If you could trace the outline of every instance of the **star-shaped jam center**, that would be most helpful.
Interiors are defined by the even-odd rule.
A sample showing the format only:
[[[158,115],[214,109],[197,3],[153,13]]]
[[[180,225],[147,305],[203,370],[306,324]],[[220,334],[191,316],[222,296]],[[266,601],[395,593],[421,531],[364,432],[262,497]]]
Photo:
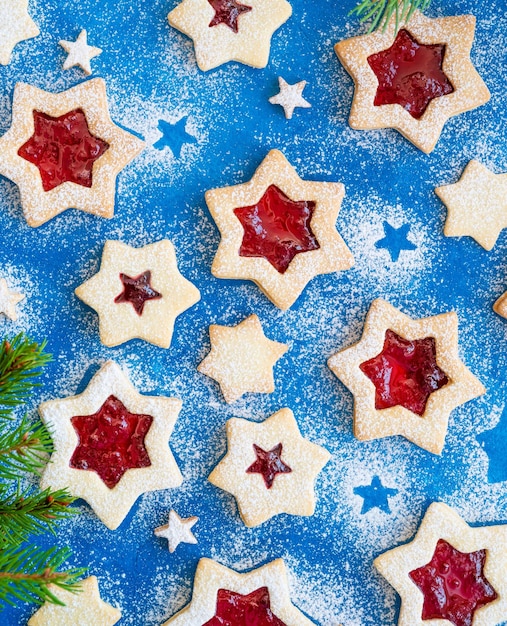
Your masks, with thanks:
[[[206,622],[203,626],[286,626],[286,624],[273,614],[270,608],[270,599],[268,587],[262,587],[248,594],[244,595],[224,589],[219,589],[217,593],[217,599],[215,616]]]
[[[462,553],[441,538],[437,544],[431,561],[426,565],[410,572],[409,576],[421,591],[424,596],[422,619],[425,620],[442,618],[450,621],[455,626],[472,626],[475,610],[491,602],[497,598],[497,594],[483,573],[486,556],[486,550],[480,550],[469,553]]]
[[[92,187],[92,172],[95,161],[101,157],[109,147],[108,143],[90,133],[85,113],[80,109],[75,109],[59,117],[53,117],[38,111],[33,111],[34,125],[34,133],[30,139],[18,149],[18,155],[38,167],[42,181],[43,190],[47,192],[66,182],[72,182],[88,188]]]
[[[391,330],[387,330],[382,351],[376,356],[360,365],[360,370],[375,384],[375,409],[384,409],[400,405],[422,417],[430,394],[447,384],[449,379],[441,368],[436,364],[436,350],[435,339],[431,337],[410,341],[399,336]]]
[[[314,201],[293,201],[275,185],[270,185],[257,204],[234,209],[234,213],[243,226],[244,234],[239,254],[244,257],[264,257],[281,274],[285,273],[296,254],[319,249],[319,244],[310,226],[316,204]]]
[[[442,68],[446,45],[442,44],[427,45],[421,44],[406,30],[402,29],[398,33],[394,42],[390,48],[367,57],[368,63],[378,79],[378,87],[374,102],[375,107],[387,104],[399,104],[409,112],[416,119],[421,118],[432,100],[451,93],[455,90]]]
[[[224,24],[230,28],[234,33],[238,33],[238,19],[241,14],[251,11],[252,7],[238,3],[236,0],[207,0],[216,13],[209,25],[211,27],[221,24]]]
[[[152,416],[141,414],[131,414],[120,400],[111,394],[98,411],[92,415],[71,417],[71,422],[78,436],[79,442],[75,449],[69,464],[72,468],[96,472],[110,490],[116,486],[128,469],[148,467],[151,463],[144,441],[153,421]]]
[[[162,294],[153,289],[151,285],[151,271],[149,269],[136,277],[132,277],[120,272],[120,279],[123,284],[123,292],[116,296],[114,303],[131,303],[138,316],[142,316],[145,304],[148,301],[162,298]]]
[[[255,462],[247,468],[246,473],[258,473],[262,474],[266,486],[269,490],[271,488],[277,475],[292,472],[292,469],[282,461],[281,457],[282,451],[282,443],[280,443],[272,449],[267,452],[254,443],[253,446],[257,458]]]

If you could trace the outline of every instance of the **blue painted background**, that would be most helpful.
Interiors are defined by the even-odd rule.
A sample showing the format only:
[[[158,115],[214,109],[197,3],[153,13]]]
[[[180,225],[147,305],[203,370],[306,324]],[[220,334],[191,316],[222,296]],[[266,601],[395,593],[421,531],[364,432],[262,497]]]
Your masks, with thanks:
[[[433,192],[434,186],[455,182],[469,159],[476,158],[496,172],[507,172],[507,22],[505,0],[434,0],[431,15],[475,13],[479,22],[472,57],[493,95],[489,104],[449,121],[434,153],[425,156],[393,130],[362,133],[347,127],[353,84],[332,51],[335,41],[361,32],[357,20],[346,15],[355,2],[291,0],[293,15],[274,36],[269,65],[262,71],[232,63],[205,74],[196,69],[191,41],[167,25],[166,16],[177,0],[83,0],[79,3],[50,0],[30,0],[30,10],[42,35],[16,46],[10,66],[0,68],[0,133],[9,129],[13,88],[20,80],[48,90],[61,91],[85,79],[81,70],[61,71],[66,56],[58,41],[75,39],[83,27],[88,30],[88,43],[103,48],[103,55],[91,61],[95,75],[106,79],[112,119],[147,140],[149,147],[118,176],[115,217],[109,221],[70,210],[36,230],[26,226],[15,185],[0,179],[0,271],[14,288],[27,294],[16,323],[0,318],[1,336],[24,330],[37,339],[46,338],[54,357],[31,409],[42,400],[79,393],[103,361],[112,357],[127,369],[139,392],[179,396],[185,403],[170,443],[185,478],[182,488],[142,496],[118,531],[108,531],[84,503],[81,516],[62,525],[57,541],[73,548],[72,564],[86,567],[99,578],[103,598],[122,609],[121,625],[150,626],[160,624],[189,600],[197,560],[205,555],[241,571],[282,556],[290,567],[293,602],[320,626],[386,626],[396,622],[396,594],[372,569],[372,559],[384,550],[412,537],[429,502],[439,499],[453,506],[471,523],[507,523],[506,404],[507,324],[490,309],[493,302],[507,287],[507,233],[502,233],[493,251],[487,252],[469,238],[444,238],[445,209]],[[453,411],[443,455],[436,457],[398,437],[363,444],[352,438],[352,397],[326,367],[328,355],[359,338],[369,303],[379,295],[416,318],[455,309],[460,319],[460,351],[465,362],[488,388],[488,394]],[[303,178],[344,182],[347,192],[337,227],[355,256],[356,265],[349,271],[314,279],[291,310],[284,313],[273,306],[253,283],[214,279],[209,270],[220,237],[203,203],[205,189],[247,181],[270,148],[280,148]],[[205,479],[225,451],[225,421],[233,416],[262,420],[283,406],[292,407],[304,435],[333,453],[317,482],[318,506],[313,518],[279,516],[255,529],[244,528],[232,498],[210,485]],[[136,340],[110,350],[100,344],[96,314],[75,297],[72,290],[97,271],[105,239],[119,239],[137,247],[165,236],[175,244],[182,273],[199,287],[203,299],[178,319],[171,349],[164,350]],[[237,324],[253,311],[260,316],[267,336],[292,346],[275,368],[276,390],[272,395],[249,394],[230,407],[224,404],[217,385],[195,369],[209,349],[208,324]],[[181,545],[172,556],[152,529],[166,522],[170,507],[183,516],[200,516],[194,530],[198,545]],[[297,110],[289,122],[267,99],[278,92],[278,75],[290,82],[308,80],[304,95],[313,108]],[[390,232],[385,222],[405,233],[416,249],[402,249],[397,260],[379,242]],[[1,624],[24,624],[35,608],[25,606],[3,612]],[[383,498],[363,490],[377,477],[390,492]],[[174,133],[165,125],[169,146],[161,142],[160,119],[174,126]]]

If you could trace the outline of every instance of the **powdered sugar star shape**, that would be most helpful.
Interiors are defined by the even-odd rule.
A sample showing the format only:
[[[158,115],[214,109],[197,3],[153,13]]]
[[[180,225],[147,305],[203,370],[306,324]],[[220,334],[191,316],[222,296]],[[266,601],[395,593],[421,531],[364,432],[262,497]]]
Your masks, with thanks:
[[[316,504],[314,486],[317,476],[330,458],[330,454],[323,448],[302,437],[293,413],[290,409],[284,408],[260,423],[234,417],[226,422],[226,429],[228,445],[227,453],[211,473],[208,479],[214,485],[232,494],[236,499],[242,520],[249,527],[258,526],[275,515],[282,513],[305,516],[313,515]],[[248,473],[248,469],[257,461],[254,444],[268,452],[282,443],[281,459],[292,470],[287,473],[278,473],[274,479],[272,486],[268,488],[261,473]]]
[[[275,364],[288,349],[288,345],[268,339],[264,334],[259,318],[255,315],[251,315],[235,327],[231,327],[215,325],[210,326],[211,351],[198,366],[198,371],[216,380],[219,384],[226,402],[231,403],[238,399],[246,392],[269,393],[274,391],[273,368]]]
[[[426,565],[432,560],[438,541],[442,539],[462,553],[470,553],[481,550],[487,550],[484,571],[485,576],[498,595],[497,599],[476,609],[473,619],[473,626],[494,626],[504,620],[507,613],[507,580],[505,576],[507,569],[507,525],[471,527],[451,508],[441,502],[431,504],[426,513],[414,540],[409,543],[388,551],[375,559],[374,564],[376,568],[401,596],[401,605],[398,626],[425,626],[429,623],[452,624],[449,620],[422,620],[424,595],[409,575],[413,571]]]
[[[103,217],[112,217],[114,212],[116,176],[144,147],[144,142],[114,124],[109,116],[105,83],[102,79],[94,78],[56,95],[23,83],[15,85],[11,127],[0,139],[0,174],[12,180],[19,188],[24,215],[30,226],[39,226],[69,208],[74,208]],[[93,185],[88,187],[67,181],[46,192],[43,188],[41,175],[37,166],[19,155],[18,150],[34,136],[34,110],[55,119],[79,108],[84,112],[90,133],[108,144],[108,149],[95,162],[93,168]]]
[[[171,343],[176,317],[200,300],[199,290],[179,273],[174,247],[170,241],[164,240],[147,245],[141,248],[134,248],[118,241],[109,240],[105,243],[99,272],[86,281],[75,290],[76,295],[99,314],[99,332],[102,343],[109,347],[118,345],[133,338],[139,338],[167,349]],[[150,270],[150,282],[152,289],[162,297],[148,300],[144,304],[142,315],[138,314],[130,302],[119,302],[118,297],[124,289],[121,274],[126,274],[131,277],[137,277]]]
[[[274,304],[282,309],[287,309],[295,302],[309,281],[318,275],[348,269],[354,264],[353,256],[336,229],[336,222],[345,193],[344,184],[338,183],[303,181],[282,153],[277,150],[271,150],[262,162],[249,182],[243,184],[206,191],[205,197],[209,210],[221,233],[221,240],[212,265],[212,272],[216,277],[245,279],[254,281]],[[240,256],[239,252],[245,232],[241,222],[234,212],[235,208],[256,205],[270,186],[276,186],[292,201],[311,201],[316,203],[310,225],[319,247],[295,255],[284,273],[280,273],[266,258]]]
[[[49,584],[49,591],[57,597],[65,606],[45,602],[28,621],[28,626],[67,626],[87,623],[94,626],[112,626],[118,622],[121,617],[121,612],[101,599],[97,579],[94,575],[80,581],[80,591],[77,593],[65,590],[53,584]]]
[[[470,60],[470,52],[473,44],[476,18],[470,14],[454,17],[428,18],[417,10],[412,14],[408,24],[400,23],[399,28],[404,28],[422,45],[446,44],[442,69],[452,85],[454,92],[432,99],[422,117],[416,119],[399,104],[374,105],[379,80],[367,62],[369,56],[388,50],[392,45],[397,33],[395,29],[396,18],[394,14],[387,28],[341,41],[335,45],[335,51],[343,65],[355,82],[355,91],[349,119],[350,126],[355,129],[364,130],[395,128],[426,154],[433,150],[442,132],[444,125],[449,118],[487,103],[490,97],[489,91]]]
[[[13,321],[17,320],[16,304],[17,304],[25,298],[24,294],[12,292],[9,289],[7,282],[5,278],[0,278],[0,314],[4,315]]]
[[[53,437],[54,451],[41,479],[41,488],[58,489],[68,487],[71,494],[88,502],[97,515],[107,527],[113,530],[119,526],[139,496],[145,492],[176,487],[182,483],[182,475],[167,444],[182,405],[179,399],[157,396],[144,396],[138,393],[116,363],[108,361],[101,367],[81,394],[63,399],[48,401],[41,404],[39,410],[42,420],[48,426]],[[153,420],[143,442],[150,460],[150,466],[127,470],[114,488],[108,488],[96,472],[70,467],[70,461],[78,443],[78,436],[70,420],[75,416],[91,416],[98,412],[110,396],[117,398],[131,413],[151,416]]]
[[[170,553],[174,552],[180,543],[197,544],[197,540],[191,531],[191,529],[197,522],[199,518],[194,516],[187,518],[181,518],[175,510],[170,510],[168,523],[155,529],[154,533],[157,537],[161,537],[168,540],[168,548]]]
[[[380,298],[372,303],[367,315],[361,340],[352,346],[338,352],[329,358],[328,365],[333,372],[354,395],[354,435],[360,440],[369,440],[396,435],[400,435],[432,453],[440,454],[444,445],[449,416],[454,408],[484,393],[485,388],[460,360],[458,352],[458,318],[453,312],[416,320],[412,319]],[[429,395],[424,412],[421,416],[400,405],[377,410],[375,406],[375,384],[360,370],[360,365],[380,354],[383,350],[386,330],[391,330],[404,339],[411,341],[431,337],[435,339],[437,364],[448,376],[448,383]]]
[[[445,236],[462,236],[467,235],[473,238],[486,250],[491,250],[494,246],[502,229],[507,228],[507,173],[501,174],[495,174],[486,167],[476,160],[472,160],[467,165],[458,183],[436,187],[435,192],[446,206],[448,210],[444,231]]]
[[[292,12],[291,5],[285,0],[245,0],[245,5],[252,10],[239,14],[237,22],[238,32],[234,32],[226,23],[218,23],[211,26],[216,14],[209,0],[184,0],[168,14],[169,24],[193,39],[197,64],[201,70],[207,71],[229,61],[237,61],[258,68],[266,67],[269,59],[270,43],[273,34],[290,16]]]
[[[97,47],[87,45],[87,31],[83,28],[75,42],[64,40],[59,40],[59,45],[63,47],[68,54],[63,66],[64,71],[77,65],[84,71],[86,75],[91,75],[92,71],[90,61],[102,53],[102,49]]]
[[[280,92],[279,93],[269,98],[269,102],[273,104],[277,104],[283,107],[286,119],[291,119],[295,108],[311,108],[312,105],[302,97],[302,93],[307,83],[306,81],[301,81],[291,85],[285,81],[282,77],[278,77]]]
[[[238,573],[210,559],[202,558],[198,563],[194,580],[192,599],[190,603],[161,626],[204,626],[215,617],[217,610],[217,599],[219,590],[225,590],[242,596],[246,596],[266,587],[269,595],[269,606],[270,612],[287,626],[315,626],[313,622],[304,616],[291,602],[286,567],[282,559],[277,559],[261,567],[246,573]]]
[[[39,29],[28,13],[28,0],[3,0],[0,3],[0,64],[5,65],[9,64],[12,51],[16,44],[24,40],[36,37],[40,33]]]

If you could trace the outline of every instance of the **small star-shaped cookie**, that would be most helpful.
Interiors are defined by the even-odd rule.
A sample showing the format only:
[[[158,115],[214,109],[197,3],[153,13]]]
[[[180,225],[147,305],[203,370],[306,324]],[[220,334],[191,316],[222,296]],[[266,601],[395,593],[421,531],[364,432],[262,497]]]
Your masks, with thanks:
[[[76,295],[98,313],[100,338],[103,344],[110,347],[118,345],[133,338],[139,338],[164,348],[169,348],[171,341],[176,317],[200,300],[199,290],[181,275],[178,269],[174,247],[170,241],[163,240],[137,249],[118,241],[108,240],[104,246],[100,271],[75,290]]]
[[[67,591],[53,584],[49,585],[49,591],[61,601],[63,605],[47,602],[35,612],[28,622],[28,626],[76,626],[80,624],[87,624],[95,626],[112,626],[118,622],[121,617],[121,612],[101,599],[96,576],[90,576],[79,583],[80,589],[75,592]]]
[[[158,537],[166,538],[168,541],[168,548],[170,553],[174,552],[180,543],[197,544],[197,540],[190,529],[195,525],[199,518],[194,516],[187,518],[181,518],[174,510],[170,510],[168,523],[155,529],[154,534]]]
[[[348,388],[354,396],[354,434],[360,440],[368,440],[395,435],[400,435],[432,453],[440,454],[443,448],[450,413],[456,407],[484,393],[485,388],[460,360],[458,353],[458,321],[455,313],[447,313],[431,317],[413,320],[383,300],[378,299],[373,302],[367,315],[361,340],[356,344],[340,351],[329,358],[328,365],[333,372]],[[409,342],[419,343],[418,352],[426,362],[407,372],[397,359],[403,356],[407,358],[414,354]],[[386,342],[389,337],[402,339],[394,347],[392,356],[386,354]],[[386,395],[394,388],[390,381],[398,382],[397,400],[391,403]],[[381,369],[373,379],[372,370],[375,365],[375,361],[385,364],[384,377]],[[411,411],[408,396],[412,396],[417,408]]]
[[[144,148],[144,142],[111,122],[108,110],[105,83],[101,78],[89,80],[61,93],[53,94],[23,83],[17,83],[14,93],[11,128],[0,138],[0,174],[8,178],[18,185],[24,214],[29,226],[39,226],[69,208],[75,208],[103,217],[112,217],[114,212],[116,175]],[[54,175],[55,171],[76,167],[78,175],[82,170],[81,158],[85,158],[88,169],[93,165],[92,171],[81,184],[74,182],[80,178],[65,171],[61,181],[45,185],[43,177]],[[83,153],[89,150],[89,137],[97,140],[102,145],[102,152],[99,158],[93,153],[83,157]],[[86,135],[78,146],[75,135],[64,122],[68,117]],[[42,131],[41,125],[51,129],[60,124],[63,133],[54,131],[52,139],[48,139]],[[61,156],[69,148],[73,149],[76,159],[71,161]],[[63,143],[62,133],[67,143]]]
[[[304,616],[291,602],[286,568],[282,559],[277,559],[261,567],[246,573],[238,573],[210,559],[202,558],[198,563],[195,576],[191,602],[161,626],[204,626],[213,624],[247,624],[245,613],[248,609],[260,622],[277,626],[314,626],[314,623]]]
[[[292,12],[291,5],[285,0],[246,0],[240,3],[233,0],[184,0],[168,14],[168,20],[171,25],[193,39],[197,64],[201,70],[207,71],[229,61],[237,61],[258,68],[264,68],[268,62],[272,35],[290,16]]]
[[[273,104],[277,104],[283,107],[286,119],[291,119],[295,108],[310,108],[311,104],[302,97],[302,93],[306,85],[306,81],[301,81],[294,84],[288,84],[282,77],[278,77],[280,92],[279,93],[269,98],[269,102]]]
[[[257,526],[274,516],[283,513],[305,516],[313,515],[315,508],[314,484],[318,474],[329,460],[330,454],[323,448],[303,438],[291,410],[285,407],[261,423],[235,418],[228,420],[226,424],[228,452],[211,473],[208,479],[214,485],[232,494],[236,499],[242,520],[249,527]]]
[[[11,57],[12,50],[16,44],[24,40],[36,37],[40,32],[37,26],[28,14],[28,0],[3,0],[0,3],[0,64],[5,65],[9,64]]]
[[[13,321],[17,320],[16,304],[23,300],[25,298],[24,294],[11,292],[8,287],[6,279],[0,277],[0,314],[4,315]]]
[[[205,197],[208,207],[221,233],[221,240],[211,269],[216,277],[246,279],[254,281],[274,304],[282,309],[287,309],[294,303],[310,280],[320,274],[334,272],[350,268],[355,260],[337,230],[335,225],[345,192],[342,183],[303,181],[279,150],[271,150],[261,164],[250,181],[243,184],[206,191]],[[272,214],[276,208],[279,219]]]
[[[426,154],[433,150],[440,136],[446,121],[453,116],[477,107],[487,102],[490,97],[489,91],[470,60],[470,53],[474,38],[476,17],[469,15],[452,17],[430,18],[415,10],[408,24],[400,23],[400,30],[396,33],[395,26],[398,15],[395,11],[387,27],[368,34],[344,40],[336,44],[335,51],[344,67],[354,80],[355,92],[349,119],[350,126],[355,129],[364,130],[395,128]],[[406,94],[410,68],[406,64],[400,63],[399,89],[394,86],[394,95],[407,94],[408,100],[404,107],[397,99],[390,98],[394,71],[397,67],[396,61],[388,60],[383,64],[381,56],[393,48],[397,38],[407,32],[415,47],[413,56],[420,50],[421,66],[413,69],[413,89]],[[421,81],[431,92],[423,112],[411,110],[409,96],[419,99],[423,88]],[[441,68],[435,67],[422,82],[421,75],[429,63],[435,63],[435,59],[441,59]],[[373,68],[376,60],[384,73],[381,84]],[[438,72],[445,83],[441,91],[434,93]]]
[[[75,42],[64,40],[59,40],[59,45],[62,46],[68,55],[63,65],[63,69],[66,70],[78,65],[84,71],[86,75],[91,75],[92,71],[90,61],[102,53],[102,49],[97,47],[87,45],[87,33],[85,29],[83,29]]]
[[[264,334],[259,318],[255,315],[251,315],[241,323],[234,327],[215,325],[210,326],[211,351],[198,366],[198,371],[212,378],[218,382],[226,402],[230,403],[234,402],[247,392],[260,393],[270,393],[274,391],[274,383],[273,368],[275,364],[288,349],[288,345],[268,339]]]
[[[435,192],[446,206],[448,210],[444,231],[445,236],[472,236],[485,250],[491,250],[494,246],[502,229],[507,228],[507,173],[501,174],[495,174],[475,159],[467,164],[460,180],[454,184],[437,187]]]
[[[53,436],[54,451],[41,479],[41,488],[59,489],[67,487],[72,495],[86,500],[106,526],[113,530],[119,526],[139,496],[145,492],[176,487],[182,483],[181,474],[167,443],[182,405],[180,400],[174,398],[140,395],[117,364],[108,360],[94,376],[84,391],[79,395],[42,403],[39,408],[39,414]],[[96,449],[96,440],[102,441],[100,449]]]
[[[375,559],[374,565],[402,597],[398,626],[424,626],[430,622],[460,626],[474,625],[494,626],[504,620],[507,613],[507,580],[505,576],[507,569],[507,525],[469,527],[454,510],[442,503],[432,503],[428,509],[415,538],[412,542],[390,550]]]

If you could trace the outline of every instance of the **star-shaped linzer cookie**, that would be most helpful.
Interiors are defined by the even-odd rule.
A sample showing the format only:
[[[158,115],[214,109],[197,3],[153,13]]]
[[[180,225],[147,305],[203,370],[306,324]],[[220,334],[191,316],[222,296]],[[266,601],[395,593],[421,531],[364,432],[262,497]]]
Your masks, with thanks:
[[[28,626],[68,626],[82,624],[87,624],[95,626],[113,626],[121,619],[121,612],[101,599],[97,579],[94,575],[80,581],[80,590],[73,592],[65,590],[53,584],[49,585],[49,591],[61,601],[63,605],[47,602],[28,620]]]
[[[38,36],[40,31],[37,26],[28,14],[28,0],[3,0],[0,3],[0,64],[5,65],[9,64],[13,48],[20,42]]]
[[[0,174],[18,184],[23,212],[29,226],[39,226],[69,208],[74,208],[102,217],[111,218],[114,212],[116,175],[144,148],[144,142],[113,123],[108,112],[105,82],[100,77],[80,84],[64,92],[53,94],[23,83],[17,83],[14,93],[11,128],[0,138]]]
[[[204,197],[221,234],[221,240],[212,267],[212,273],[219,278],[235,278],[253,280],[274,304],[282,309],[287,309],[294,303],[310,280],[319,274],[330,273],[350,268],[354,262],[353,256],[336,229],[336,222],[345,191],[342,183],[303,181],[281,152],[271,150],[248,183],[207,191]]]
[[[507,613],[507,580],[505,576],[507,569],[507,525],[471,527],[452,509],[443,503],[432,503],[428,509],[415,538],[412,542],[390,550],[375,559],[374,565],[402,597],[398,626],[425,626],[430,623],[454,626],[494,626],[504,620]]]
[[[174,247],[170,241],[163,240],[137,249],[118,241],[109,240],[104,246],[100,271],[75,290],[76,295],[99,314],[99,332],[102,343],[109,347],[118,345],[133,338],[139,338],[164,348],[169,348],[171,341],[176,317],[200,300],[199,290],[180,274],[178,269]]]
[[[54,451],[43,473],[41,483],[42,488],[58,489],[68,487],[71,494],[88,502],[97,515],[107,527],[113,530],[120,525],[139,496],[145,492],[176,487],[182,483],[182,476],[169,448],[168,442],[181,407],[181,401],[174,398],[141,395],[135,389],[117,364],[108,360],[93,377],[84,392],[76,396],[45,402],[40,405],[39,414],[53,435]]]
[[[275,387],[273,372],[274,365],[288,349],[288,345],[268,339],[264,334],[259,318],[255,315],[251,315],[241,323],[234,327],[211,325],[210,329],[211,351],[199,365],[198,370],[218,382],[226,402],[233,403],[245,393],[272,393]]]
[[[283,513],[305,516],[313,515],[316,506],[314,484],[318,474],[329,460],[330,454],[323,448],[302,437],[291,409],[284,408],[261,423],[235,418],[228,420],[226,427],[228,446],[227,453],[209,476],[209,482],[235,496],[242,520],[249,527],[258,526],[275,515]]]
[[[395,128],[426,154],[433,150],[442,132],[444,125],[449,118],[487,103],[490,97],[489,91],[470,60],[470,53],[474,39],[475,17],[471,15],[436,18],[427,17],[415,10],[407,24],[400,24],[400,30],[396,33],[395,26],[397,15],[393,16],[387,28],[341,41],[335,45],[335,52],[355,83],[355,91],[349,119],[350,126],[355,129],[364,130]]]
[[[475,159],[467,164],[460,180],[456,183],[437,187],[435,192],[446,206],[448,210],[444,231],[445,236],[469,236],[476,240],[485,250],[491,250],[494,246],[502,229],[507,228],[507,173],[501,174],[495,174]]]
[[[431,317],[414,320],[379,298],[373,302],[367,315],[361,340],[357,344],[336,353],[327,362],[333,372],[348,388],[354,396],[354,434],[360,440],[370,440],[393,435],[400,435],[432,453],[440,454],[444,445],[449,416],[454,408],[484,393],[486,389],[458,357],[458,322],[456,314],[452,312]]]
[[[161,626],[216,626],[221,623],[235,625],[251,623],[246,616],[253,616],[257,619],[253,623],[268,624],[275,626],[315,626],[313,622],[303,615],[291,602],[286,567],[282,559],[277,559],[261,567],[246,573],[238,573],[210,559],[202,558],[198,563],[195,576],[191,602]]]
[[[271,36],[291,15],[293,7],[285,0],[188,0],[184,0],[167,15],[170,25],[193,39],[197,64],[201,70],[207,71],[229,61],[237,61],[260,69],[267,65],[269,59]]]

